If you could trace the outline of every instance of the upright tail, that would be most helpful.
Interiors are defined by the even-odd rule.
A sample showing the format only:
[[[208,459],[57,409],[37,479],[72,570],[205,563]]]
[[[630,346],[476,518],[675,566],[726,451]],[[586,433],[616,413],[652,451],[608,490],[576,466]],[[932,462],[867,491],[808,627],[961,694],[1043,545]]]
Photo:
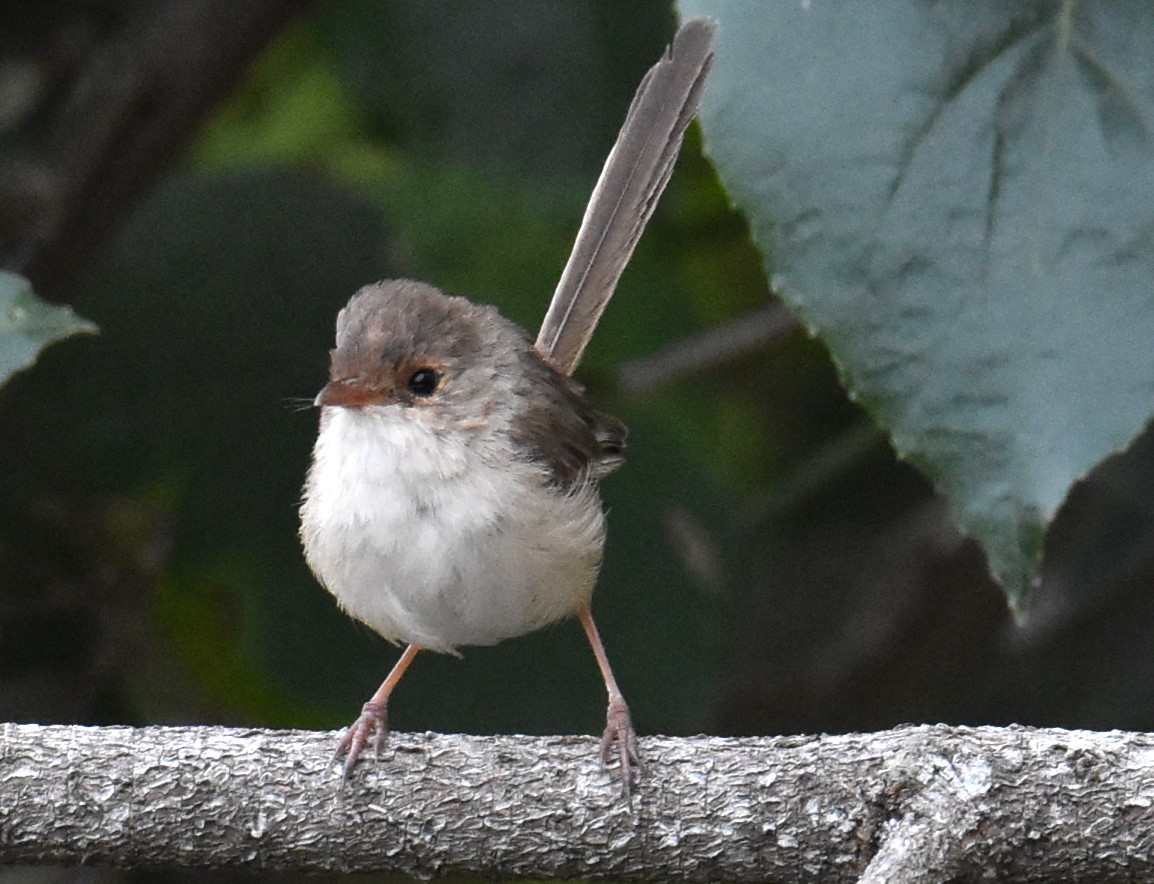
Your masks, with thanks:
[[[538,335],[536,347],[560,371],[569,375],[575,368],[671,174],[687,127],[698,109],[705,80],[712,62],[717,23],[700,18],[687,21],[678,31],[666,55],[644,76],[590,199],[572,251]]]

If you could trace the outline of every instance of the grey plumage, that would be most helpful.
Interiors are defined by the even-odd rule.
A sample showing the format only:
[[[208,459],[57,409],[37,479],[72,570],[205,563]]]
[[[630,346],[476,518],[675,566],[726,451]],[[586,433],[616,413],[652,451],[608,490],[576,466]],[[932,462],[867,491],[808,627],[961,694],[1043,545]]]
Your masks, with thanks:
[[[687,127],[698,109],[705,79],[712,62],[717,24],[706,19],[693,19],[681,26],[666,56],[648,72],[638,89],[617,140],[605,164],[586,211],[571,254],[537,338],[536,347],[561,373],[570,374],[576,366],[671,174]]]
[[[608,704],[601,754],[618,760],[626,801],[642,769],[629,708],[614,676],[589,608],[607,532],[597,482],[621,463],[626,428],[588,403],[571,375],[672,171],[686,127],[696,112],[712,56],[716,25],[700,18],[681,27],[669,52],[643,79],[596,188],[536,344],[528,334],[494,310],[410,280],[390,280],[362,288],[339,315],[329,381],[315,399],[323,412],[301,508],[301,536],[309,565],[345,610],[390,640],[407,642],[408,648],[336,746],[347,778],[371,738],[378,750],[388,734],[387,704],[393,690],[420,649],[452,653],[460,646],[493,644],[574,614],[581,621],[605,682]]]

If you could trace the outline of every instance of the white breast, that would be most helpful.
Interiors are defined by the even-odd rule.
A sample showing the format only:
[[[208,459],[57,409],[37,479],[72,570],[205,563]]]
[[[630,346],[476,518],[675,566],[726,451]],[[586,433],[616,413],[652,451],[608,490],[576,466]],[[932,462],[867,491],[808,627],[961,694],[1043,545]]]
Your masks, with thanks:
[[[301,511],[301,534],[309,565],[346,611],[387,638],[446,652],[458,646],[490,644],[531,631],[573,612],[590,599],[604,544],[604,519],[595,487],[565,494],[543,483],[541,471],[506,454],[502,457],[482,457],[469,430],[434,430],[398,407],[359,409],[327,408],[318,437]]]

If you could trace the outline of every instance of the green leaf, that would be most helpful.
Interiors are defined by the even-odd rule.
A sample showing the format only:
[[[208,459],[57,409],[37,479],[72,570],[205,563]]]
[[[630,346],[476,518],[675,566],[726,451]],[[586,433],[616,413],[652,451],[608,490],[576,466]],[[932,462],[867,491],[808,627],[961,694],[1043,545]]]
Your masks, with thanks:
[[[778,3],[681,1],[683,15],[710,15],[720,21],[720,41],[703,113],[707,149],[774,268],[773,284],[830,349],[850,393],[889,431],[898,454],[921,466],[947,496],[960,523],[984,545],[994,573],[1019,611],[1036,581],[1045,531],[1072,485],[1105,457],[1126,447],[1150,420],[1154,388],[1154,5],[1146,2],[1085,3],[970,0],[936,4],[898,0]]]
[[[95,325],[79,317],[69,307],[46,304],[36,296],[27,280],[10,272],[0,271],[0,384],[5,383],[10,376],[34,363],[40,351],[51,343],[77,333],[95,333],[97,329]]]

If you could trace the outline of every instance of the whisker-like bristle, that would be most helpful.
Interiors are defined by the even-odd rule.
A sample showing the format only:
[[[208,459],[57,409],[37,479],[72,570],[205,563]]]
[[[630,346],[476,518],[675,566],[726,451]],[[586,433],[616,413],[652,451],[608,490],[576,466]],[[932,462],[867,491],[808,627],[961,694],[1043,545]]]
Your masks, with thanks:
[[[283,401],[284,406],[291,410],[299,412],[310,410],[315,407],[315,398],[293,397],[286,397]]]

